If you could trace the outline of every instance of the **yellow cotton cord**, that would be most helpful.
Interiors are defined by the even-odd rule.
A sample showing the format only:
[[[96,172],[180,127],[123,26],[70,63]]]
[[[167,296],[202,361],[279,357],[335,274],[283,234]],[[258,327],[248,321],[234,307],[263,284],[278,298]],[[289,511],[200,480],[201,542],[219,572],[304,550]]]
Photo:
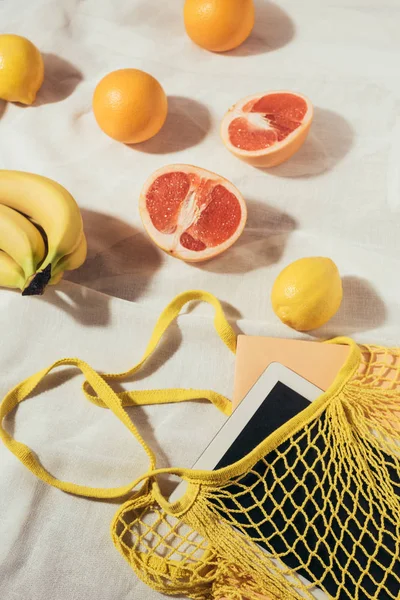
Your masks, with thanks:
[[[400,350],[366,346],[360,351],[351,339],[339,338],[331,342],[351,345],[350,356],[331,388],[304,411],[268,437],[249,455],[229,467],[212,472],[181,469],[173,470],[190,484],[182,499],[172,505],[160,494],[156,481],[157,471],[148,475],[153,479],[150,494],[125,503],[117,513],[111,527],[114,544],[142,580],[161,593],[181,595],[196,600],[234,599],[241,600],[312,600],[323,597],[329,600],[400,600]]]
[[[157,323],[142,359],[131,369],[123,373],[101,375],[80,359],[63,359],[23,381],[7,394],[0,405],[0,437],[8,448],[40,479],[66,492],[96,498],[121,498],[130,493],[131,498],[119,508],[111,525],[112,542],[141,579],[160,593],[202,600],[260,600],[264,595],[271,600],[312,600],[323,597],[329,600],[400,600],[400,350],[370,346],[359,347],[350,339],[338,338],[329,342],[350,345],[350,354],[332,386],[306,409],[274,432],[245,457],[232,465],[213,472],[176,468],[156,469],[155,456],[126,413],[123,406],[183,401],[194,398],[207,398],[226,414],[230,414],[230,403],[224,396],[206,390],[159,390],[115,393],[108,383],[133,376],[156,348],[165,331],[186,303],[193,300],[207,301],[215,308],[215,327],[221,339],[231,351],[235,353],[236,337],[217,299],[205,292],[195,291],[179,295],[163,312]],[[53,368],[67,365],[77,366],[85,376],[84,392],[89,400],[100,406],[109,408],[127,427],[149,456],[149,470],[129,485],[108,489],[88,487],[58,480],[45,469],[27,446],[15,440],[3,427],[3,418],[24,400]],[[178,475],[189,484],[182,498],[172,505],[162,494],[156,479],[163,473]]]
[[[45,482],[66,492],[82,496],[98,498],[117,498],[125,496],[131,492],[133,483],[120,487],[105,489],[85,486],[59,480],[53,476],[43,467],[29,447],[13,438],[3,427],[3,420],[19,403],[23,402],[49,372],[60,366],[75,366],[80,369],[98,395],[103,398],[105,404],[131,432],[140,443],[150,459],[150,469],[155,467],[155,456],[136,428],[123,408],[118,397],[98,373],[93,370],[87,363],[78,359],[63,359],[23,381],[7,394],[0,405],[0,437],[9,450],[33,473]]]
[[[188,291],[177,296],[163,311],[156,324],[146,349],[140,361],[133,367],[125,372],[102,374],[103,378],[108,381],[119,381],[131,378],[143,365],[155,350],[165,332],[186,304],[193,301],[200,301],[208,303],[215,308],[214,326],[216,331],[223,342],[231,352],[236,353],[236,335],[226,318],[220,302],[212,294],[202,291]],[[202,398],[207,399],[226,415],[231,415],[231,402],[222,395],[206,390],[165,389],[163,390],[149,390],[143,391],[121,392],[118,395],[124,406],[156,404],[185,401]],[[90,393],[90,382],[86,381],[83,386],[84,393],[89,400],[99,406],[105,406],[101,398]]]
[[[158,319],[150,340],[143,356],[139,363],[125,373],[101,375],[95,371],[85,362],[77,358],[71,358],[59,360],[49,367],[27,378],[7,394],[0,405],[0,438],[10,451],[33,473],[45,482],[66,492],[73,494],[95,498],[120,498],[130,494],[138,482],[136,480],[124,486],[109,488],[90,487],[60,480],[50,474],[41,464],[28,446],[15,440],[3,427],[3,419],[33,392],[39,383],[54,369],[61,366],[75,366],[85,375],[84,392],[89,400],[99,406],[109,408],[129,430],[140,444],[149,457],[149,472],[154,471],[156,464],[155,455],[140,434],[123,407],[127,406],[172,403],[198,399],[207,399],[226,415],[231,414],[231,403],[225,396],[209,390],[185,389],[151,390],[115,393],[105,380],[120,380],[130,377],[139,370],[154,351],[165,332],[184,306],[191,301],[204,301],[212,305],[215,310],[214,324],[219,337],[232,352],[236,352],[236,335],[226,318],[219,301],[209,293],[200,291],[188,291],[176,297],[166,308]],[[90,395],[89,389],[96,393]]]

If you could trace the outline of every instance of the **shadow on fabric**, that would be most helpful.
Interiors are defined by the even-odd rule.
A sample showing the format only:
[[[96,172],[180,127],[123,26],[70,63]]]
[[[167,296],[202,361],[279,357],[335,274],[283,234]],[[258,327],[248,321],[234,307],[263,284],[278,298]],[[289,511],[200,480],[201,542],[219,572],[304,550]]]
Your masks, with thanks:
[[[51,304],[72,317],[81,324],[88,327],[102,327],[108,324],[110,320],[110,316],[109,303],[110,299],[107,295],[101,294],[94,294],[89,288],[73,284],[66,281],[60,283],[56,286],[47,288],[42,300]]]
[[[115,381],[111,381],[110,384],[116,392],[121,392],[131,388],[125,388],[124,383],[130,383],[148,378],[169,361],[178,351],[182,342],[182,334],[176,321],[170,325],[157,346],[157,347],[153,354],[147,359],[145,363],[139,371],[130,377],[125,378],[123,382]],[[131,361],[132,365],[134,361],[133,356]],[[149,339],[151,332],[149,329]]]
[[[353,128],[347,120],[336,112],[330,110],[314,107],[314,117],[308,137],[298,152],[286,162],[276,167],[261,170],[275,176],[293,178],[306,178],[315,177],[333,169],[348,153],[353,145],[354,133]]]
[[[295,38],[295,24],[287,13],[279,6],[273,2],[261,0],[255,0],[255,24],[252,32],[248,39],[239,47],[223,54],[223,55],[238,57],[263,54],[277,50],[290,43]]]
[[[0,100],[0,119],[1,119],[6,111],[7,106],[7,102],[3,101],[5,100]]]
[[[217,273],[247,273],[256,269],[271,265],[279,261],[282,255],[289,236],[296,229],[297,224],[293,217],[277,209],[255,200],[246,200],[248,211],[248,219],[244,232],[236,243],[224,253],[212,260],[202,263],[193,263],[196,267],[206,271]]]
[[[385,324],[387,313],[386,306],[372,285],[365,279],[353,276],[345,276],[342,278],[343,288],[343,299],[342,304],[338,312],[331,320],[328,324],[315,334],[318,337],[326,337],[328,332],[330,337],[346,335],[375,329]]]
[[[170,361],[180,348],[183,340],[182,333],[176,320],[170,324],[170,325],[158,344],[156,349],[152,355],[148,358],[142,368],[136,373],[130,377],[126,378],[122,383],[131,383],[135,381],[139,381],[147,378],[154,374],[157,370]],[[234,307],[228,303],[221,301],[221,304],[226,316],[238,335],[243,333],[237,325],[236,321],[242,318],[241,313]],[[191,314],[201,302],[192,301],[180,314]],[[117,381],[112,381],[111,384],[114,390],[118,392],[123,392],[126,388]]]
[[[157,460],[157,467],[169,467],[169,460],[159,441],[149,418],[146,413],[145,407],[141,406],[131,406],[129,407],[125,407],[125,410],[128,414],[131,420],[135,425],[142,436],[155,453]],[[132,438],[132,444],[136,444],[136,440]]]
[[[83,79],[83,75],[79,69],[66,60],[52,53],[43,53],[43,57],[45,68],[45,78],[43,84],[38,93],[36,100],[32,106],[36,107],[47,104],[56,103],[64,100],[72,94]]]
[[[80,269],[66,273],[65,278],[69,280],[105,294],[130,301],[134,301],[146,291],[155,273],[161,266],[163,259],[162,254],[149,239],[147,235],[123,221],[113,216],[88,209],[81,209],[85,232],[88,242],[88,257]]]
[[[178,96],[168,96],[168,113],[166,121],[159,133],[151,139],[141,143],[128,145],[132,149],[138,151],[151,154],[164,154],[182,151],[197,145],[204,139],[210,130],[211,126],[211,117],[208,108],[203,104],[190,98]]]

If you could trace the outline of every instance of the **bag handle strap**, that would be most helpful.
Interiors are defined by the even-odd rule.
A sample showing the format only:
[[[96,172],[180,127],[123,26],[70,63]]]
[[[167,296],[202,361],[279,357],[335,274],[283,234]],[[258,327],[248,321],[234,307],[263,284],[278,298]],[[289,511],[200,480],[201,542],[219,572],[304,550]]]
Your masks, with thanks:
[[[35,475],[46,483],[71,494],[100,499],[109,499],[122,498],[130,493],[140,480],[144,480],[143,476],[126,485],[112,488],[101,488],[86,486],[60,480],[46,470],[29,447],[13,438],[3,427],[4,418],[30,395],[43,379],[54,369],[61,366],[75,366],[87,377],[83,386],[86,397],[98,406],[109,408],[134,436],[145,451],[149,458],[149,473],[155,469],[156,457],[137,429],[124,409],[124,406],[170,403],[203,398],[208,400],[228,416],[231,412],[231,403],[226,397],[211,391],[176,389],[122,392],[118,394],[111,389],[106,380],[120,380],[131,376],[139,370],[156,348],[160,340],[171,323],[179,314],[184,305],[193,300],[209,302],[215,309],[214,326],[220,338],[232,352],[236,352],[236,335],[226,318],[220,302],[211,294],[201,291],[188,291],[176,297],[164,310],[158,320],[142,359],[131,369],[123,373],[100,375],[85,362],[77,358],[62,359],[24,380],[7,393],[0,405],[0,438],[8,449]],[[94,394],[89,393],[90,388]]]
[[[146,349],[139,362],[126,372],[102,374],[104,380],[120,381],[131,377],[138,372],[155,350],[159,342],[170,325],[176,318],[186,304],[192,301],[205,301],[215,308],[214,327],[221,339],[231,352],[236,353],[236,347],[237,339],[236,334],[227,320],[221,304],[217,298],[208,292],[194,290],[185,292],[177,296],[162,312],[154,328]],[[209,390],[183,389],[169,389],[122,392],[118,394],[123,406],[131,406],[181,402],[203,398],[207,399],[226,415],[230,415],[232,410],[230,401],[222,395]],[[99,406],[104,407],[104,403],[100,397],[90,393],[90,382],[86,381],[83,385],[83,390],[88,400]]]

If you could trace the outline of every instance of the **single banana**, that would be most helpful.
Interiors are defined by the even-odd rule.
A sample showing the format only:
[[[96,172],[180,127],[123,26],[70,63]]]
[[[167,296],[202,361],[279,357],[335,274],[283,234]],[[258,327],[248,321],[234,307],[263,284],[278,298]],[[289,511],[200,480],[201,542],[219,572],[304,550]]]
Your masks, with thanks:
[[[4,205],[0,204],[0,249],[7,253],[22,269],[25,274],[25,279],[27,279],[36,273],[39,264],[43,261],[45,254],[45,243],[38,229],[25,217],[15,210]]]
[[[48,242],[48,252],[36,276],[30,283],[24,294],[28,295],[42,293],[45,286],[51,278],[52,269],[62,257],[73,252],[79,243],[83,232],[83,226],[81,214],[77,203],[68,191],[55,181],[39,175],[18,171],[0,170],[0,203],[27,215],[44,229]]]
[[[87,254],[87,241],[84,233],[83,232],[81,240],[79,244],[75,250],[71,253],[61,258],[52,271],[53,274],[51,279],[48,284],[53,286],[58,284],[62,279],[64,275],[64,271],[77,269],[85,262]]]
[[[69,254],[62,257],[52,270],[52,281],[54,276],[61,272],[65,271],[78,269],[85,261],[87,256],[87,241],[84,233],[83,232],[81,240],[79,244],[72,253]]]
[[[54,286],[58,284],[62,279],[64,275],[64,272],[62,271],[55,275],[53,275],[53,276],[49,282],[50,287],[51,286]]]
[[[0,251],[0,287],[13,288],[22,290],[25,284],[26,278],[20,266],[16,263],[14,259],[4,252]]]

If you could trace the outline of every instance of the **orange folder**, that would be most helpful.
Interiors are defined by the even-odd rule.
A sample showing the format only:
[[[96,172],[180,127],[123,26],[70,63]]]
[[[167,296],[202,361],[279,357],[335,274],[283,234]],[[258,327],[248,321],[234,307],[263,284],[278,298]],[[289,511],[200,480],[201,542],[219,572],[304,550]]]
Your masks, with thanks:
[[[278,362],[288,367],[324,391],[332,384],[340,369],[345,362],[350,350],[347,345],[325,344],[318,342],[265,337],[238,335],[234,386],[233,407],[237,406],[270,363]]]

